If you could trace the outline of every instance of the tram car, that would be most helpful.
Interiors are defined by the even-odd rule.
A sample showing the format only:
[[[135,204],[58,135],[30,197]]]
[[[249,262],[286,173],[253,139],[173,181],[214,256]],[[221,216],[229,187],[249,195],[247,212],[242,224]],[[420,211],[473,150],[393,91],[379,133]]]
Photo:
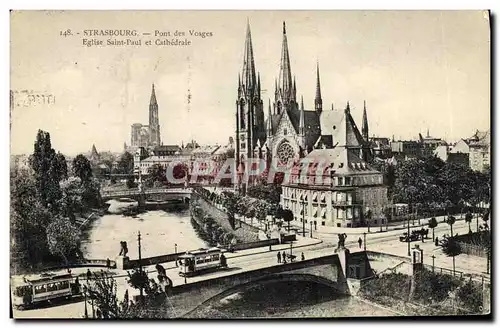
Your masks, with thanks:
[[[11,283],[12,304],[16,307],[20,309],[31,307],[35,307],[42,302],[49,302],[60,299],[68,299],[81,294],[81,290],[80,285],[76,279],[72,274],[41,274],[43,275],[16,276],[12,278]]]
[[[186,252],[184,255],[179,256],[179,264],[180,268],[179,275],[185,277],[194,276],[203,272],[211,270],[215,270],[223,268],[227,268],[227,261],[225,255],[223,254],[225,250],[217,247],[206,249],[200,249],[193,251]]]

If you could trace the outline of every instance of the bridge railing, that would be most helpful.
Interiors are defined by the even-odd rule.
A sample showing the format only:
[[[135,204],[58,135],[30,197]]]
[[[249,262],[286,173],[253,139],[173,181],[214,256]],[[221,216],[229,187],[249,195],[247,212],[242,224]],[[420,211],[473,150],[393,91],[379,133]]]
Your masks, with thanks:
[[[115,197],[126,196],[137,195],[140,193],[139,189],[133,188],[135,189],[111,191],[113,190],[105,190],[101,191],[101,197]],[[145,189],[143,194],[149,194],[170,193],[191,193],[191,188],[152,188],[150,189]]]

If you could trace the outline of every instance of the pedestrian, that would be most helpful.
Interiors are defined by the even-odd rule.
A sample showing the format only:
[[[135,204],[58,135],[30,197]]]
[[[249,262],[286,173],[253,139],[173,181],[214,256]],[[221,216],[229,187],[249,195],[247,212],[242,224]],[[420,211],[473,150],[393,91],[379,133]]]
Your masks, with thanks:
[[[282,259],[285,260],[286,258],[286,254],[284,250],[282,253]]]
[[[305,256],[303,252],[301,254],[301,260],[304,261],[305,260]]]
[[[86,272],[87,280],[91,280],[91,276],[92,276],[90,269],[87,269],[87,274]]]
[[[279,251],[277,254],[277,262],[280,263],[281,263],[281,254]]]
[[[439,246],[439,240],[437,236],[435,239],[435,246]]]
[[[358,240],[359,248],[361,249],[362,248],[362,244],[363,242],[360,236]]]
[[[106,261],[106,266],[109,271],[110,268],[110,260],[108,257]]]

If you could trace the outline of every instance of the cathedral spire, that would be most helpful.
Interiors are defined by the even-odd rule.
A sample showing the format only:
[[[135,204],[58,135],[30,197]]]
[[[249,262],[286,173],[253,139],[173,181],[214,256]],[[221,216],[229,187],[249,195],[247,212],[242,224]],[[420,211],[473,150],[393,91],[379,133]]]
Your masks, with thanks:
[[[350,106],[349,101],[347,101],[347,105],[345,111],[346,113],[350,113]]]
[[[301,96],[301,108],[302,112],[304,109],[304,105],[303,96]]]
[[[317,76],[316,87],[315,106],[315,110],[319,113],[323,112],[322,111],[322,101],[320,83],[319,62],[319,60],[317,63]]]
[[[283,33],[282,50],[280,67],[279,80],[279,87],[281,90],[283,97],[284,95],[284,100],[288,100],[290,98],[293,86],[289,55],[287,39],[285,22],[283,22]]]
[[[247,19],[247,31],[245,43],[244,58],[242,76],[244,88],[248,91],[254,89],[256,86],[256,81],[255,66],[253,52],[252,42],[251,37],[251,33],[249,21]]]
[[[365,141],[368,141],[369,137],[369,132],[367,115],[366,106],[366,101],[364,101],[363,119],[362,124],[362,135],[364,140],[365,138]]]
[[[157,105],[156,95],[155,92],[155,87],[153,82],[152,87],[152,91],[150,101],[150,105]]]
[[[268,137],[272,135],[273,134],[272,127],[272,119],[271,104],[271,100],[269,99],[268,111],[267,124],[267,135]]]

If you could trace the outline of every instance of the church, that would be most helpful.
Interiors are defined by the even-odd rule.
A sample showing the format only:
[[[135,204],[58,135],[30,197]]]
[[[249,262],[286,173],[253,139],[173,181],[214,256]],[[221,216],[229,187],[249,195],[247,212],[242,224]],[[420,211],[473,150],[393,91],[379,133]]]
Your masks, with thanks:
[[[369,134],[366,110],[366,102],[364,106],[362,133],[360,133],[350,113],[350,107],[348,101],[345,111],[331,109],[327,110],[323,109],[323,100],[321,94],[319,63],[316,63],[316,79],[314,108],[306,109],[302,98],[298,104],[296,82],[292,74],[285,23],[283,23],[283,34],[280,69],[278,77],[275,81],[273,102],[269,99],[266,120],[264,116],[263,101],[261,97],[261,90],[260,75],[256,71],[250,27],[247,23],[247,29],[242,73],[238,78],[238,97],[236,103],[236,153],[239,167],[243,166],[248,158],[278,159],[278,164],[285,164],[292,160],[297,160],[304,157],[315,149],[328,149],[334,147],[336,141],[333,136],[337,133],[337,129],[342,120],[348,121],[352,135],[359,147],[359,156],[366,161],[370,161],[371,153],[368,138]]]
[[[260,74],[256,72],[250,27],[247,23],[247,28],[242,72],[238,79],[238,97],[236,103],[236,156],[239,182],[244,172],[250,169],[245,165],[250,158],[264,159],[269,164],[283,166],[293,162],[290,178],[282,183],[281,205],[293,211],[295,220],[303,224],[309,223],[316,230],[320,226],[345,227],[353,227],[384,224],[383,210],[387,203],[387,188],[383,184],[383,175],[368,164],[372,158],[365,101],[364,106],[362,128],[360,132],[351,114],[349,101],[343,110],[323,108],[320,79],[319,63],[316,63],[316,78],[314,108],[306,109],[302,97],[298,103],[296,80],[292,73],[285,21],[282,32],[282,47],[279,74],[275,80],[273,101],[268,102],[267,117],[264,117],[263,103],[261,96]],[[327,166],[319,171],[317,166],[319,162]],[[245,182],[237,184],[245,191]],[[256,183],[250,179],[249,184]]]

